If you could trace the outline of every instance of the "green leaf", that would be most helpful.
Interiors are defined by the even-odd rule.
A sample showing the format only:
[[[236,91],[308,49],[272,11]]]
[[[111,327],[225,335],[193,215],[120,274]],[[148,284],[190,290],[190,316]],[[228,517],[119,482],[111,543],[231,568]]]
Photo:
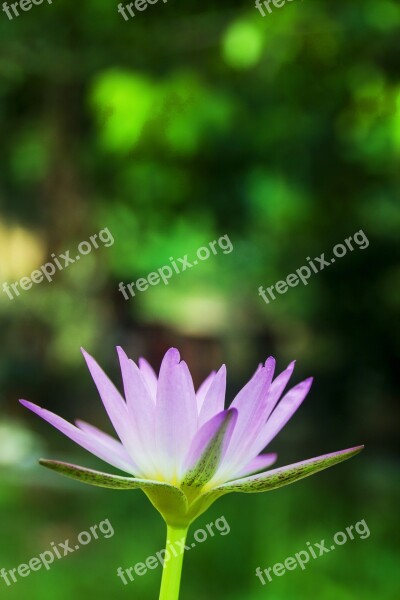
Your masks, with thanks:
[[[155,508],[160,512],[166,522],[171,525],[179,527],[186,526],[189,521],[187,516],[188,504],[185,494],[178,488],[168,483],[151,480],[119,476],[98,471],[58,461],[41,459],[40,464],[63,475],[91,485],[113,489],[140,489],[145,493],[152,503]]]
[[[314,458],[259,474],[225,483],[209,493],[221,493],[236,492],[253,493],[267,491],[287,485],[325,469],[335,465],[356,455],[365,447],[363,445],[349,449],[340,451]]]
[[[91,485],[114,489],[154,488],[158,487],[178,489],[169,484],[152,480],[148,480],[114,475],[59,461],[42,459],[38,462],[43,466],[55,471],[60,474],[80,481]]]

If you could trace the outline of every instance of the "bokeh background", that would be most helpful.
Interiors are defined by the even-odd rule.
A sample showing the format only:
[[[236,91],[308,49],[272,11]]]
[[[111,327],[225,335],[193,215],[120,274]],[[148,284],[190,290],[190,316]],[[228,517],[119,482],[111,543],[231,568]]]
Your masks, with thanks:
[[[161,0],[126,23],[111,0],[56,1],[34,7],[11,21],[0,13],[0,154],[0,284],[15,282],[55,256],[70,250],[105,227],[111,231],[115,244],[99,249],[12,300],[0,289],[1,358],[0,369],[0,567],[13,568],[107,517],[115,528],[114,538],[100,540],[9,587],[0,579],[1,598],[46,600],[94,597],[151,599],[158,597],[161,570],[152,571],[124,587],[116,575],[117,566],[128,567],[163,548],[164,523],[141,492],[120,492],[87,487],[45,471],[36,463],[39,457],[59,458],[102,469],[104,465],[22,408],[16,400],[26,398],[72,419],[80,417],[111,431],[78,348],[83,345],[120,384],[115,346],[120,343],[135,359],[144,354],[157,369],[165,349],[178,345],[198,385],[211,369],[228,364],[230,401],[261,361],[273,353],[281,370],[296,358],[295,383],[312,374],[316,380],[304,405],[269,448],[279,452],[279,465],[363,443],[367,448],[357,458],[311,478],[268,494],[225,496],[197,521],[199,528],[224,514],[232,529],[229,536],[211,538],[185,557],[181,599],[287,600],[317,597],[321,600],[396,599],[400,593],[398,578],[399,489],[397,448],[399,429],[398,363],[399,359],[400,5],[394,0],[292,1],[263,19],[250,0],[231,2]],[[364,518],[371,532],[369,539],[354,541],[262,587],[255,575],[256,567],[266,568]],[[268,305],[258,296],[258,286],[271,286],[307,262],[362,229],[370,242],[366,250],[357,249]],[[226,233],[235,249],[218,255],[126,301],[118,290],[119,281],[129,283],[188,253]]]

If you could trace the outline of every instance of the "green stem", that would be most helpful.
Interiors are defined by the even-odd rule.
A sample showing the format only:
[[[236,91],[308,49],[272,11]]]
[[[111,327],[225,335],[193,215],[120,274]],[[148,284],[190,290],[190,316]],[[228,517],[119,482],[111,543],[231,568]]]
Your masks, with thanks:
[[[188,530],[187,528],[180,529],[171,527],[167,525],[167,538],[165,560],[163,570],[159,600],[178,600],[184,552],[183,545],[185,542]]]

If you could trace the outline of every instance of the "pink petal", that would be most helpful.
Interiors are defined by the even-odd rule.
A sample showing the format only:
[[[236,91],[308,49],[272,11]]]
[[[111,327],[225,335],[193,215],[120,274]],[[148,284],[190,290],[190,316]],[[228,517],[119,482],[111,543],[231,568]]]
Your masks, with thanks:
[[[275,360],[270,356],[265,366],[258,370],[251,380],[245,385],[232,402],[231,407],[236,408],[239,412],[239,416],[234,438],[236,442],[243,436],[250,435],[254,435],[254,431],[258,429],[260,421],[265,421],[265,411],[267,407],[267,393],[270,387],[275,367]]]
[[[56,428],[72,440],[102,460],[117,468],[132,474],[139,471],[138,467],[131,458],[126,459],[124,454],[111,448],[108,444],[104,444],[104,441],[90,433],[81,430],[62,418],[55,414],[32,403],[25,400],[20,400],[20,403]]]
[[[78,419],[74,422],[78,428],[92,438],[96,440],[100,443],[106,448],[120,457],[120,459],[128,463],[132,462],[130,457],[121,442],[117,440],[110,435],[102,431],[96,427],[84,421]]]
[[[239,414],[236,427],[229,446],[226,457],[226,463],[233,466],[244,453],[249,445],[254,439],[262,428],[265,421],[265,417],[268,406],[268,392],[271,382],[275,365],[274,359],[270,358],[267,362],[265,367],[263,367],[255,373],[251,379],[242,389],[235,398],[231,405],[231,408],[236,408]]]
[[[197,410],[195,394],[192,379],[185,362],[179,363],[180,357],[179,352],[172,347],[165,355],[161,365],[157,389],[156,414],[156,446],[158,458],[164,476],[172,478],[177,477],[180,467],[189,447],[197,428]]]
[[[145,358],[139,358],[139,368],[142,374],[149,389],[152,398],[155,402],[156,397],[157,387],[157,376],[154,370]]]
[[[264,366],[263,363],[259,363],[253,375],[253,376],[259,372],[263,367]]]
[[[265,423],[270,416],[280,398],[282,393],[288,382],[293,372],[295,361],[294,361],[289,364],[287,368],[276,377],[272,382],[268,390],[263,417],[258,432],[254,432],[253,436],[249,438],[248,443],[242,446],[241,452],[236,455],[236,462],[234,466],[234,471],[244,469],[248,463],[262,451],[266,445],[260,446],[260,441]]]
[[[114,428],[128,453],[139,467],[141,472],[147,472],[151,467],[151,462],[141,443],[135,422],[132,418],[132,412],[131,407],[128,411],[128,406],[115,386],[92,357],[82,349],[83,354],[102,401]]]
[[[291,389],[287,393],[281,400],[264,426],[256,441],[255,445],[253,449],[256,453],[262,451],[282,429],[294,414],[306,397],[312,384],[313,378],[308,378]]]
[[[278,375],[272,382],[268,394],[268,402],[269,410],[267,418],[272,411],[276,405],[282,394],[293,372],[295,364],[295,361],[292,361],[285,370]]]
[[[198,413],[199,415],[206,395],[209,388],[216,374],[216,371],[212,371],[202,383],[199,387],[196,393],[197,405],[198,409]]]
[[[246,477],[253,474],[258,472],[263,471],[276,462],[277,458],[277,454],[273,453],[268,454],[261,454],[256,457],[249,462],[246,466],[233,475],[234,479],[237,479],[242,477]]]
[[[93,358],[82,348],[81,350],[98,391],[109,418],[122,442],[129,438],[129,427],[127,405],[119,392],[115,386]]]
[[[121,347],[117,347],[123,381],[124,389],[131,426],[131,436],[135,439],[135,443],[138,452],[142,458],[147,457],[145,464],[147,469],[154,466],[152,458],[155,444],[155,405],[141,372],[135,363],[129,359]]]
[[[211,419],[215,415],[224,410],[226,386],[226,367],[224,364],[212,379],[205,396],[199,415],[199,427]]]
[[[214,416],[199,429],[194,438],[183,466],[184,479],[183,483],[192,486],[203,486],[212,478],[216,471],[224,456],[237,420],[237,409],[229,409]]]

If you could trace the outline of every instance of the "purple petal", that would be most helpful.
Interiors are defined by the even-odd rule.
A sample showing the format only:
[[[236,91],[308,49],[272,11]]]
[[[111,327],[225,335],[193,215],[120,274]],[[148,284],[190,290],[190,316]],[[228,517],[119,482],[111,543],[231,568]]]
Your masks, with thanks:
[[[237,409],[229,409],[219,413],[212,418],[201,427],[193,439],[190,449],[184,463],[183,470],[185,474],[183,484],[196,487],[201,487],[207,483],[214,475],[224,456],[237,420]]]
[[[146,455],[152,463],[151,458],[155,443],[155,433],[154,429],[155,413],[155,404],[151,396],[148,388],[139,369],[133,361],[129,359],[121,347],[117,347],[128,411],[132,427],[131,434],[134,438],[141,456]]]
[[[282,394],[293,372],[295,364],[295,361],[292,361],[285,370],[278,375],[272,382],[268,393],[269,397],[268,399],[268,403],[270,410],[267,418],[272,411],[276,405]]]
[[[82,352],[109,417],[119,437],[128,453],[139,467],[141,473],[150,471],[152,467],[151,461],[140,440],[141,440],[135,421],[132,417],[133,412],[131,405],[128,411],[128,406],[115,386],[92,357],[82,349]]]
[[[259,363],[253,375],[253,376],[259,372],[263,367],[264,366],[263,363]]]
[[[98,391],[106,411],[115,430],[123,443],[129,436],[128,416],[127,405],[119,392],[115,386],[93,358],[82,348],[81,350]]]
[[[117,468],[130,473],[139,472],[139,469],[132,459],[126,460],[126,456],[119,451],[117,452],[108,445],[102,440],[90,433],[81,430],[62,418],[55,414],[32,403],[25,400],[20,400],[20,403],[56,428],[69,438],[102,460]]]
[[[293,372],[295,361],[292,361],[285,370],[278,375],[272,382],[268,390],[268,395],[266,401],[263,418],[263,422],[267,421],[280,398]],[[252,458],[260,453],[265,447],[264,445],[261,449],[257,443],[258,436],[256,432],[249,444],[245,447],[243,449],[240,460],[240,467],[243,468]],[[260,426],[259,434],[260,436],[263,429]]]
[[[240,492],[251,493],[267,491],[287,485],[301,479],[346,460],[359,453],[365,446],[358,446],[353,448],[332,453],[296,463],[256,475],[228,482],[213,490],[214,493],[223,492]]]
[[[268,396],[266,402],[263,418],[264,424],[267,420],[275,407],[281,396],[292,374],[295,365],[295,361],[292,361],[285,370],[278,375],[272,382],[268,390]],[[257,452],[253,452],[249,447],[250,454],[253,455],[257,454]],[[267,360],[264,366],[267,366]]]
[[[185,362],[179,363],[180,357],[179,352],[172,347],[165,355],[161,365],[157,390],[156,413],[156,445],[159,463],[164,476],[173,478],[178,476],[179,468],[189,448],[192,439],[197,429],[197,410],[195,394],[192,379]]]
[[[287,393],[281,400],[264,426],[255,444],[252,449],[257,453],[262,451],[282,429],[294,414],[306,397],[312,384],[313,378],[308,378],[291,389]]]
[[[157,376],[154,370],[145,358],[139,358],[139,368],[142,374],[149,389],[151,396],[155,401],[156,397],[157,387]]]
[[[254,439],[259,433],[265,422],[265,416],[268,409],[268,390],[272,380],[275,363],[274,359],[271,358],[267,360],[266,366],[257,371],[250,381],[245,385],[232,402],[231,407],[238,410],[238,420],[224,461],[227,465],[222,465],[221,469],[225,471],[225,466],[229,470],[243,466],[243,457],[247,449]],[[244,460],[244,465],[251,459],[250,458]],[[258,454],[254,452],[253,457]],[[238,461],[242,463],[238,465]]]
[[[77,419],[75,422],[76,426],[82,431],[89,435],[93,439],[95,439],[105,447],[117,455],[124,461],[129,464],[131,462],[131,458],[120,441],[117,440],[110,435],[102,431],[96,427],[92,425],[81,420]]]
[[[224,364],[213,378],[205,396],[199,415],[199,427],[208,421],[214,416],[224,410],[226,386],[226,367]]]
[[[198,413],[199,415],[206,395],[209,388],[216,374],[216,371],[212,371],[199,387],[196,393],[197,404],[198,408]]]
[[[235,474],[234,478],[237,479],[242,477],[246,477],[253,474],[258,472],[263,471],[276,462],[277,458],[277,454],[273,453],[268,454],[261,454],[256,457],[249,462],[245,467]]]
[[[267,405],[267,393],[271,383],[275,366],[275,360],[270,356],[265,366],[258,370],[251,380],[245,385],[232,402],[231,407],[237,409],[239,413],[238,421],[234,437],[236,442],[243,436],[254,435],[254,430],[258,430],[259,422],[265,422],[264,416]]]

